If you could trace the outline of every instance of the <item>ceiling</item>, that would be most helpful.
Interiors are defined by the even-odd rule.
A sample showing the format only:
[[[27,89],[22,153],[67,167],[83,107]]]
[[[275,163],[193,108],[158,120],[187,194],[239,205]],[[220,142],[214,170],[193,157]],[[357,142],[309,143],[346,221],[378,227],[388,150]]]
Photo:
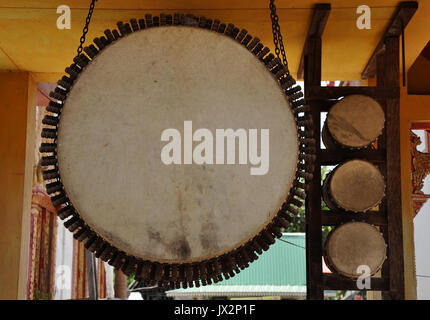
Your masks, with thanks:
[[[18,1],[2,0],[0,4],[0,70],[31,71],[39,81],[54,81],[72,61],[78,45],[90,0],[22,0]],[[331,3],[332,9],[323,36],[323,62],[322,66],[323,80],[353,80],[360,79],[360,75],[379,41],[399,2],[395,0],[371,0],[371,30],[359,30],[356,26],[356,7],[363,4],[363,0],[328,0],[324,1],[304,0],[276,0],[281,27],[290,68],[294,75],[297,71],[314,4],[322,2]],[[155,14],[180,12],[188,13],[213,19],[217,18],[225,23],[232,23],[241,28],[245,28],[251,34],[259,37],[264,44],[272,48],[272,37],[268,6],[269,0],[205,0],[172,0],[168,1],[154,0],[143,1],[133,0],[98,0],[87,37],[88,41],[99,35],[106,29],[115,27],[117,21],[143,17],[147,13]],[[406,29],[406,63],[407,67],[413,63],[430,38],[430,0],[420,0],[418,10]],[[71,30],[56,29],[57,12],[56,7],[65,4],[71,8]]]

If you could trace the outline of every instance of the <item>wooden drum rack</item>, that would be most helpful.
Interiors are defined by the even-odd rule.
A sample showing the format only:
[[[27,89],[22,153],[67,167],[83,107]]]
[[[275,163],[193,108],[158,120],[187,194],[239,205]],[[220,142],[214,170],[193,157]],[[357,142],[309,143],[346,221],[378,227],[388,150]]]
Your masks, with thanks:
[[[323,299],[325,290],[358,290],[356,280],[336,274],[324,274],[322,263],[323,250],[322,227],[327,226],[336,226],[352,221],[361,221],[378,227],[387,245],[387,258],[382,266],[379,276],[372,276],[370,280],[371,286],[369,290],[381,291],[383,299],[405,299],[402,223],[401,184],[400,169],[400,126],[399,109],[400,105],[399,40],[403,30],[417,9],[417,2],[401,2],[398,7],[385,33],[373,54],[361,77],[366,78],[377,75],[377,86],[343,87],[321,87],[321,60],[322,34],[330,12],[330,4],[319,4],[315,6],[298,74],[304,76],[304,88],[306,102],[310,107],[314,128],[314,138],[316,142],[316,158],[313,178],[310,182],[306,202],[307,299]],[[321,129],[321,113],[328,111],[338,98],[353,94],[366,95],[378,101],[385,114],[385,126],[382,134],[377,141],[377,148],[354,151],[339,149],[320,149]],[[362,159],[377,165],[385,178],[386,186],[386,195],[376,210],[358,213],[323,211],[321,207],[322,192],[321,181],[321,166],[336,165],[348,159]]]

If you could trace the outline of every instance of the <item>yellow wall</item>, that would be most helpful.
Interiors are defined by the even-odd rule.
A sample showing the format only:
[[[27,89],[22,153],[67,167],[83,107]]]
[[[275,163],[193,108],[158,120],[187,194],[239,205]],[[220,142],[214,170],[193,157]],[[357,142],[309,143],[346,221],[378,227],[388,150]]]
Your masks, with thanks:
[[[28,72],[5,72],[0,74],[0,215],[0,299],[16,299],[25,297],[26,276],[28,263],[29,220],[31,201],[31,192],[32,162],[34,150],[34,113],[32,109],[35,105],[35,84]],[[27,129],[27,122],[31,124]]]
[[[430,60],[426,59],[422,54],[416,60],[407,73],[408,79],[408,92],[411,94],[430,94],[430,78],[429,74],[430,70]]]
[[[405,265],[405,281],[406,297],[409,299],[416,299],[416,281],[415,266],[414,243],[413,220],[413,214],[411,198],[412,187],[411,182],[411,164],[410,141],[410,128],[412,122],[420,122],[425,121],[430,122],[430,95],[408,95],[406,86],[401,89],[400,114],[401,155],[402,199],[403,223],[404,251]]]

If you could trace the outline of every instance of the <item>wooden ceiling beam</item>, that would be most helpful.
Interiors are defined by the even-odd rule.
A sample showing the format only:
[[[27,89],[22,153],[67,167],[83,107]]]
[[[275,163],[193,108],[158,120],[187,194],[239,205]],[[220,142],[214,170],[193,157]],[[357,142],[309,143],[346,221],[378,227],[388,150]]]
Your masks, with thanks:
[[[411,19],[418,7],[418,2],[414,1],[403,1],[405,2],[400,2],[386,30],[374,51],[369,60],[361,75],[361,79],[373,78],[376,74],[376,56],[384,52],[385,48],[385,40],[387,37],[400,36],[402,32],[402,24],[404,29]]]
[[[309,26],[302,53],[298,70],[297,75],[297,79],[303,79],[304,75],[304,57],[307,53],[308,47],[308,40],[312,37],[321,37],[325,28],[331,9],[331,5],[327,3],[320,3],[314,5],[313,12],[311,22]]]
[[[416,122],[411,124],[411,130],[430,130],[430,122]]]

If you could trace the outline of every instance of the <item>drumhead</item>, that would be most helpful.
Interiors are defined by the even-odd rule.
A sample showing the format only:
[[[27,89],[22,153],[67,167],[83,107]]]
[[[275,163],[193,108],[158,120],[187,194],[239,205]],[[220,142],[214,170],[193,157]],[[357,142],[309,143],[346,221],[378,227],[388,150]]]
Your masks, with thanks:
[[[378,102],[368,96],[362,95],[351,95],[345,97],[333,106],[330,110],[327,116],[327,128],[332,138],[343,146],[354,148],[362,148],[367,146],[374,142],[383,131],[385,119],[384,113]]]
[[[369,162],[362,160],[355,159],[346,162],[338,166],[331,174],[329,182],[329,194],[331,199],[340,207],[348,211],[363,212],[371,209],[378,205],[383,198],[385,193],[385,185],[384,178],[379,169]]]
[[[359,269],[360,266],[367,266],[371,275],[375,274],[381,267],[386,258],[386,245],[384,239],[379,231],[372,225],[362,222],[349,222],[335,228],[328,236],[325,245],[325,258],[327,265],[332,271],[351,278],[356,278],[362,275],[364,268]]]
[[[160,27],[132,33],[108,46],[81,72],[69,93],[61,114],[58,132],[58,164],[62,182],[69,198],[85,222],[107,241],[128,253],[144,259],[163,262],[190,262],[215,257],[236,247],[253,237],[271,221],[288,194],[295,174],[298,155],[298,141],[296,124],[287,99],[277,80],[258,59],[243,46],[229,37],[207,30],[182,26]],[[250,129],[257,129],[257,152],[261,156],[261,129],[270,129],[268,173],[261,175],[250,175],[250,169],[257,166],[249,161],[239,165],[238,141],[236,141],[236,164],[184,164],[186,149],[185,122],[192,125],[192,133],[201,128],[213,133],[213,157],[216,157],[216,129],[244,129],[251,140]],[[165,129],[176,129],[180,134],[182,164],[164,164],[160,153],[169,141],[160,141]],[[191,143],[194,150],[199,143],[195,141]]]

